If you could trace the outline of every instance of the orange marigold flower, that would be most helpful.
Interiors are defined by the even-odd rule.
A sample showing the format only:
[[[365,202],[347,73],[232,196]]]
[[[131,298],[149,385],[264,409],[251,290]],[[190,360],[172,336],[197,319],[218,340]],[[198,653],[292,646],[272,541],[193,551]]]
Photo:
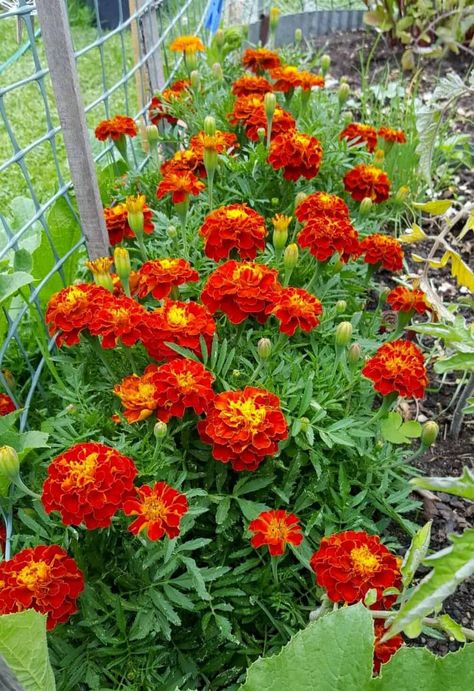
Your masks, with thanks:
[[[298,517],[283,510],[268,510],[260,513],[258,517],[249,523],[248,529],[255,534],[251,539],[251,543],[254,548],[258,548],[263,545],[267,545],[271,556],[279,556],[284,555],[287,543],[296,546],[301,544],[303,537]]]
[[[313,218],[323,216],[323,217],[330,216],[334,218],[341,218],[349,221],[349,211],[347,205],[341,198],[336,195],[323,192],[316,192],[309,195],[296,207],[295,212],[297,219],[301,222],[309,220]]]
[[[376,619],[374,622],[374,636],[375,634],[374,650],[373,671],[374,675],[378,675],[380,671],[381,665],[387,663],[390,659],[404,643],[403,637],[398,633],[389,639],[383,642],[381,641],[387,630],[385,627],[385,620]]]
[[[297,241],[301,248],[308,248],[311,253],[317,260],[322,262],[327,260],[337,252],[340,256],[341,261],[346,262],[350,259],[352,255],[357,255],[359,251],[358,234],[348,218],[327,216],[317,216],[310,219],[299,233],[297,237]]]
[[[167,422],[173,417],[183,418],[186,408],[192,408],[197,415],[207,412],[208,408],[211,404],[214,397],[212,386],[214,377],[202,364],[190,359],[175,359],[157,368],[155,375],[155,379],[157,391],[157,416],[162,422]]]
[[[154,298],[158,300],[168,296],[172,288],[190,282],[194,282],[199,280],[199,274],[186,260],[179,258],[165,258],[146,261],[138,271],[138,284],[136,288],[136,293],[140,299],[151,293]]]
[[[288,427],[280,407],[280,402],[277,396],[265,390],[246,386],[244,390],[224,392],[217,394],[205,419],[198,423],[198,430],[202,441],[212,445],[212,457],[223,463],[231,463],[232,468],[237,471],[248,470],[256,470],[266,457],[278,452],[278,442],[288,437]]]
[[[263,104],[264,100],[264,95],[260,93],[253,93],[248,95],[239,97],[235,102],[232,110],[228,115],[229,122],[233,125],[237,125],[242,121],[245,123],[251,115],[258,111],[263,113],[265,115]]]
[[[318,174],[322,158],[322,148],[318,139],[309,135],[291,129],[275,137],[271,143],[268,161],[271,166],[277,170],[283,168],[283,177],[287,180],[298,180],[299,176],[308,179],[312,179]]]
[[[342,602],[350,604],[364,599],[368,591],[374,588],[377,592],[377,601],[382,600],[384,590],[390,587],[397,587],[400,583],[399,560],[381,543],[379,536],[371,536],[362,531],[358,532],[349,530],[322,538],[319,549],[314,553],[310,561],[310,565],[316,575],[316,583],[325,590],[328,597],[332,602]]]
[[[271,134],[272,140],[278,136],[295,130],[296,122],[292,115],[277,105],[272,116],[272,127]],[[264,107],[262,104],[249,116],[245,123],[245,132],[247,137],[253,141],[258,141],[259,137],[258,132],[259,128],[267,131],[267,118]]]
[[[4,393],[0,393],[0,416],[4,416],[16,410],[16,406],[11,397]]]
[[[244,51],[242,59],[242,63],[245,68],[259,75],[262,71],[275,69],[280,66],[281,62],[277,53],[271,50],[265,49],[266,48],[252,49],[249,48]]]
[[[171,539],[179,535],[179,525],[182,518],[189,508],[186,496],[163,482],[156,482],[154,486],[143,485],[136,490],[138,497],[127,500],[124,505],[124,514],[138,517],[129,525],[129,531],[133,534],[137,535],[144,531],[150,540],[154,541],[162,538],[165,534]]]
[[[206,187],[191,171],[183,171],[181,172],[167,172],[166,176],[159,184],[156,193],[158,200],[167,194],[172,194],[172,202],[175,204],[185,202],[191,194],[196,196]]]
[[[164,178],[171,174],[180,175],[187,172],[191,172],[202,178],[206,178],[206,173],[202,157],[197,154],[197,152],[191,149],[184,149],[176,152],[172,158],[161,165],[160,170],[161,173]]]
[[[404,252],[401,245],[398,240],[389,236],[381,234],[373,234],[363,239],[360,243],[359,253],[364,255],[364,261],[369,264],[378,264],[384,269],[395,272],[400,271],[403,267]]]
[[[201,161],[203,159],[204,151],[205,149],[214,151],[219,154],[223,154],[232,149],[238,147],[236,134],[217,130],[214,135],[208,135],[203,131],[202,131],[190,138],[190,148]]]
[[[192,52],[202,52],[206,50],[204,45],[200,38],[196,36],[192,35],[184,35],[178,37],[171,43],[169,47],[171,51],[178,52],[183,52],[187,51]]]
[[[66,622],[77,610],[76,602],[84,587],[84,578],[75,561],[58,545],[40,545],[33,548],[23,549],[8,560],[0,563],[0,614],[9,614],[31,609],[47,615],[47,630],[53,630],[57,624]]]
[[[244,259],[255,259],[258,250],[265,249],[265,238],[267,234],[264,218],[246,204],[233,204],[216,209],[206,216],[198,233],[205,239],[204,251],[206,255],[215,261],[223,259],[228,257],[232,249],[236,249],[240,257]]]
[[[147,313],[144,307],[132,299],[125,296],[111,296],[111,300],[97,307],[89,321],[88,327],[92,336],[102,336],[101,344],[103,348],[115,348],[119,340],[126,346],[132,346],[142,337],[142,323]]]
[[[64,525],[84,525],[88,529],[110,526],[112,517],[118,510],[122,508],[124,501],[132,495],[134,487],[133,482],[138,473],[133,461],[113,448],[100,443],[88,442],[75,445],[52,460],[48,468],[48,477],[44,483],[41,500],[47,513],[58,510]]]
[[[132,238],[136,236],[128,224],[128,211],[125,203],[120,203],[110,208],[104,208],[104,216],[110,244],[113,246],[120,243],[126,238]],[[144,220],[144,233],[151,234],[155,228],[152,219],[152,210],[145,204],[143,208]]]
[[[406,139],[404,132],[401,130],[397,130],[386,127],[381,127],[378,131],[378,136],[386,141],[390,142],[405,143]]]
[[[121,115],[117,115],[111,119],[101,121],[97,126],[95,130],[95,136],[100,141],[105,141],[110,138],[114,141],[118,140],[122,136],[135,137],[138,133],[138,128],[133,118]]]
[[[203,337],[209,349],[216,329],[215,323],[211,315],[205,307],[195,302],[187,302],[173,301],[165,299],[163,306],[153,312],[147,314],[143,323],[144,327],[142,341],[150,356],[157,360],[170,360],[181,356],[164,344],[168,342],[187,348],[198,355],[202,354],[201,349],[200,337]]]
[[[247,262],[242,263],[232,260],[219,266],[208,278],[201,295],[201,300],[208,308],[212,314],[222,311],[232,323],[237,324],[251,316],[263,324],[266,320],[281,287],[278,281],[278,272],[266,266]]]
[[[262,77],[249,75],[245,75],[233,82],[232,89],[232,94],[238,97],[247,96],[253,94],[264,94],[272,91],[272,86],[268,80]]]
[[[368,151],[372,153],[375,149],[377,145],[377,130],[373,127],[369,125],[357,123],[350,123],[339,135],[339,140],[347,139],[350,145],[365,143]]]
[[[113,297],[109,291],[102,287],[92,284],[80,284],[66,287],[52,296],[49,301],[46,312],[45,319],[49,326],[50,336],[59,331],[56,341],[59,347],[64,343],[70,346],[78,343],[81,330],[89,327],[96,312],[113,301]]]
[[[306,332],[313,330],[319,323],[318,317],[322,314],[323,310],[321,303],[317,298],[303,289],[292,287],[283,288],[276,298],[275,304],[270,313],[274,315],[280,322],[280,331],[292,337],[298,328]]]
[[[386,173],[378,167],[373,165],[359,164],[347,172],[343,180],[345,189],[355,201],[361,201],[366,197],[371,198],[374,203],[380,203],[389,198],[391,183]]]
[[[430,305],[427,301],[425,293],[419,289],[409,289],[403,286],[398,286],[389,292],[387,300],[392,310],[402,312],[409,312],[414,311],[421,314],[430,309]]]
[[[168,107],[174,100],[190,94],[189,88],[191,84],[189,80],[177,80],[168,88],[163,90],[162,94],[155,94],[152,98],[148,108],[148,114],[152,124],[158,125],[162,119],[166,119],[170,124],[176,124],[178,120],[169,112]]]
[[[156,409],[158,404],[157,400],[158,396],[158,383],[156,375],[157,366],[149,365],[142,376],[134,374],[124,378],[121,383],[114,386],[113,391],[120,399],[124,409],[124,415],[128,422],[133,423],[143,420],[151,416]]]
[[[299,87],[306,91],[316,87],[322,87],[326,84],[324,78],[307,71],[299,71],[297,67],[288,65],[279,67],[271,71],[270,76],[275,82],[272,90],[286,93],[291,90]]]
[[[418,346],[410,341],[399,339],[385,344],[378,349],[373,357],[369,359],[362,370],[363,375],[372,380],[375,390],[384,396],[395,392],[401,397],[412,398],[423,398],[428,381],[423,355]]]

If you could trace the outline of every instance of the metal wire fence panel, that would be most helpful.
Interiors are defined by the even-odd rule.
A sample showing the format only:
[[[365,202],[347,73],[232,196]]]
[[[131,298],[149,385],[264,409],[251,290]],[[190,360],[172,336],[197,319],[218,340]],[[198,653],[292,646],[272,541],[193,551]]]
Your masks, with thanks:
[[[236,13],[239,5],[241,9],[242,23],[251,24],[257,21],[261,14],[268,14],[270,7],[275,7],[279,9],[282,16],[320,11],[333,11],[337,12],[351,10],[359,10],[368,9],[364,0],[238,0],[228,4],[228,11],[231,15]]]
[[[0,391],[8,394],[18,407],[22,407],[21,428],[25,426],[33,395],[45,364],[45,348],[52,350],[54,344],[44,325],[44,306],[51,294],[73,280],[79,258],[85,254],[84,241],[57,111],[40,28],[33,0],[0,0],[0,224]],[[94,158],[100,164],[109,156],[110,146],[98,145],[93,136],[93,129],[99,120],[117,114],[127,114],[139,119],[145,113],[152,91],[167,85],[179,67],[179,60],[166,49],[172,39],[183,33],[202,33],[210,0],[122,0],[66,0],[80,86],[84,101]],[[134,150],[135,163],[140,166],[146,159],[137,146]]]

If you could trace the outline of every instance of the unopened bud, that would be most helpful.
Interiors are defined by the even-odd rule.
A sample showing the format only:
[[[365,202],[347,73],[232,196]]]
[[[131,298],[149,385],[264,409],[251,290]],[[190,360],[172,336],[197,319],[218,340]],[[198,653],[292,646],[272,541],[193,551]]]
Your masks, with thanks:
[[[261,338],[258,342],[257,349],[259,356],[262,360],[266,360],[270,357],[272,349],[272,342],[267,338]]]
[[[350,85],[345,82],[341,82],[338,89],[338,97],[339,105],[341,106],[346,103],[350,95]]]
[[[198,70],[193,70],[190,75],[190,79],[192,88],[196,91],[200,90],[201,83],[201,79],[200,74]]]
[[[269,23],[270,31],[274,32],[276,29],[278,25],[279,21],[280,11],[278,7],[274,6],[270,8],[269,17]]]
[[[260,142],[262,144],[265,138],[265,129],[262,127],[261,127],[257,129],[257,135]]]
[[[320,61],[321,67],[321,71],[324,77],[326,75],[329,69],[331,63],[331,59],[330,55],[326,54],[324,54],[321,58],[321,63]]]
[[[241,372],[239,369],[236,369],[232,370],[232,377],[236,379],[239,379],[241,376]]]
[[[356,365],[360,361],[362,353],[361,347],[359,343],[353,343],[349,348],[347,354],[347,360],[350,365]]]
[[[300,192],[296,194],[295,199],[295,208],[296,208],[303,202],[304,202],[308,195],[307,194],[303,192]]]
[[[342,120],[344,125],[346,126],[353,122],[354,118],[352,111],[348,110],[349,111],[344,111],[342,114]]]
[[[345,313],[346,312],[347,306],[347,302],[344,300],[338,300],[335,305],[336,313],[341,314]]]
[[[379,166],[383,165],[384,160],[385,156],[383,149],[377,149],[374,154],[374,161],[375,165]]]
[[[225,35],[223,30],[222,29],[218,29],[215,34],[214,36],[214,40],[216,44],[218,47],[222,47],[224,43],[225,39]]]
[[[278,205],[280,202],[279,198],[275,197],[274,196],[271,200],[272,207],[273,206],[278,206]]]
[[[187,70],[191,72],[197,68],[198,63],[196,50],[189,49],[184,51],[184,59]]]
[[[167,431],[168,427],[166,423],[162,421],[158,421],[154,426],[153,431],[154,435],[157,440],[161,440],[167,435]]]
[[[125,202],[128,213],[128,224],[132,231],[137,235],[141,235],[144,230],[144,217],[145,195],[137,195],[133,196],[127,197]]]
[[[214,76],[218,82],[222,82],[224,78],[223,71],[222,67],[220,63],[214,63],[212,67],[212,71]]]
[[[204,120],[204,126],[203,128],[206,135],[210,136],[214,136],[216,132],[216,125],[215,118],[212,116],[206,116]]]
[[[292,243],[287,246],[284,252],[283,259],[284,266],[286,270],[291,270],[296,267],[299,257],[299,252],[298,247],[296,243]]]
[[[122,247],[116,246],[114,250],[114,262],[116,271],[120,279],[125,281],[129,278],[131,271],[131,267],[130,256],[128,250]]]
[[[310,420],[306,417],[301,417],[299,421],[301,426],[301,431],[305,434],[308,430],[310,426]]]
[[[177,230],[175,226],[174,225],[170,225],[167,229],[167,233],[170,238],[174,238],[177,237]]]
[[[297,46],[301,43],[303,35],[302,32],[301,28],[296,28],[294,34],[294,41]]]
[[[353,328],[351,322],[344,321],[339,324],[336,328],[335,335],[335,340],[336,346],[340,347],[344,347],[348,345],[352,337]]]
[[[290,222],[291,224],[292,217],[281,214],[277,214],[272,218],[272,222],[274,227],[273,240],[273,244],[276,250],[281,250],[285,247],[288,237],[288,229]]]
[[[155,125],[148,125],[146,129],[147,139],[150,145],[152,145],[156,144],[159,140],[159,131],[157,126]]]
[[[267,92],[264,97],[264,108],[267,120],[272,120],[273,116],[276,106],[276,98],[275,94],[271,92]]]
[[[0,449],[0,476],[10,481],[14,481],[18,477],[20,464],[17,452],[12,446],[2,446]]]
[[[368,214],[370,211],[373,205],[372,199],[369,197],[364,197],[361,202],[359,208],[360,214],[364,216]]]
[[[398,190],[395,197],[398,202],[403,202],[407,197],[409,193],[409,189],[408,186],[401,186]]]
[[[428,421],[422,426],[421,439],[421,443],[423,447],[428,448],[434,444],[438,436],[439,432],[439,428],[438,424],[434,421]]]

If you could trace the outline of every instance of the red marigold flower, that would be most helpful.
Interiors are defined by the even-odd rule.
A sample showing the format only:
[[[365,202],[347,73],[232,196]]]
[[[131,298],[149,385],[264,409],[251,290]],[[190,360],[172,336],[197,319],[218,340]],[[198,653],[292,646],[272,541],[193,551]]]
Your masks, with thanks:
[[[374,588],[377,592],[377,601],[382,599],[384,590],[390,587],[398,587],[400,580],[399,560],[381,543],[379,536],[371,536],[362,531],[358,532],[349,530],[322,538],[319,549],[314,553],[310,561],[310,565],[316,575],[316,581],[320,587],[324,588],[329,599],[333,602],[342,602],[350,604],[364,599],[368,591]]]
[[[145,530],[149,539],[153,541],[161,539],[165,534],[171,539],[179,535],[179,525],[182,518],[189,508],[186,496],[163,482],[156,482],[154,486],[143,485],[137,489],[137,497],[129,499],[124,503],[124,514],[138,517],[129,525],[129,531],[136,536]]]
[[[133,118],[121,115],[117,115],[111,119],[101,121],[97,126],[95,130],[95,136],[100,141],[104,141],[110,138],[114,141],[118,140],[123,135],[131,137],[135,137],[138,133],[138,128]]]
[[[297,180],[300,176],[308,179],[312,179],[318,174],[322,158],[322,148],[319,139],[292,129],[275,137],[271,143],[268,161],[271,166],[277,170],[283,168],[283,177],[287,180]]]
[[[4,393],[0,393],[0,416],[4,416],[16,410],[16,406],[11,397]]]
[[[425,293],[419,289],[415,289],[411,290],[403,286],[398,286],[392,290],[391,290],[387,297],[387,300],[392,310],[402,312],[409,312],[414,311],[421,314],[430,309],[430,305],[427,301]]]
[[[271,136],[272,140],[285,133],[293,131],[296,125],[296,122],[292,115],[277,105],[272,116],[272,125]],[[259,138],[258,131],[260,129],[267,131],[267,118],[263,104],[251,113],[245,123],[245,132],[247,137],[251,140],[256,142]]]
[[[142,336],[142,324],[147,314],[145,308],[134,300],[125,296],[116,296],[110,295],[110,300],[97,307],[89,320],[88,327],[92,336],[102,336],[101,344],[103,348],[115,348],[119,340],[126,346],[133,346]]]
[[[377,130],[373,127],[369,125],[357,123],[350,123],[339,135],[339,140],[347,139],[350,145],[365,143],[368,151],[372,153],[375,149],[377,145]]]
[[[386,141],[390,142],[405,143],[406,139],[404,132],[401,130],[397,130],[386,127],[381,127],[378,131],[378,136]]]
[[[275,304],[270,313],[274,315],[280,322],[280,332],[293,336],[298,327],[307,333],[313,330],[319,323],[318,317],[322,314],[323,310],[321,303],[317,298],[303,289],[292,287],[283,288],[276,298]]]
[[[275,52],[264,48],[254,49],[249,48],[244,51],[242,59],[242,63],[245,68],[257,74],[259,74],[266,70],[271,70],[279,67],[281,63],[278,54]]]
[[[202,178],[206,178],[206,173],[202,158],[197,152],[191,149],[184,149],[176,152],[172,158],[161,165],[160,170],[161,174],[165,178],[172,174],[181,175],[184,173],[190,172]]]
[[[288,432],[287,424],[280,407],[280,402],[277,396],[265,390],[246,386],[244,390],[236,391],[228,391],[217,394],[205,419],[198,423],[198,430],[202,441],[212,445],[212,457],[223,463],[231,463],[232,468],[237,471],[246,470],[256,470],[266,457],[273,455],[278,451],[278,442],[287,438]]]
[[[232,94],[238,97],[247,96],[253,94],[264,94],[273,90],[272,86],[268,80],[262,77],[248,75],[244,75],[233,83],[232,88]]]
[[[393,272],[400,271],[403,267],[403,262],[404,252],[401,245],[396,239],[386,235],[380,234],[373,234],[363,239],[360,243],[359,253],[364,255],[364,261],[369,264],[377,264],[382,266],[382,268]]]
[[[407,340],[398,339],[384,344],[378,349],[373,357],[369,359],[362,370],[362,374],[373,381],[375,390],[385,396],[394,392],[403,397],[423,398],[428,381],[423,354],[417,345]]]
[[[264,218],[246,204],[233,204],[213,210],[205,219],[198,233],[206,240],[204,250],[206,255],[215,261],[223,259],[228,257],[232,249],[236,249],[240,257],[244,259],[255,259],[258,250],[265,249],[265,238],[267,234]]]
[[[83,525],[88,529],[110,526],[113,515],[122,507],[124,501],[133,493],[133,483],[138,471],[134,462],[114,449],[101,443],[89,442],[75,445],[52,460],[48,468],[48,477],[44,483],[41,499],[46,512],[59,511],[64,525]]]
[[[328,216],[349,220],[349,211],[347,205],[341,198],[336,195],[323,192],[316,192],[307,196],[295,209],[295,214],[298,220],[302,222],[321,216],[325,217]]]
[[[113,301],[113,297],[109,291],[94,284],[79,284],[66,287],[53,295],[50,299],[47,308],[45,318],[49,326],[50,336],[59,331],[56,342],[60,347],[64,342],[69,346],[79,343],[80,332],[89,326],[96,312]]]
[[[156,194],[158,199],[170,193],[174,204],[185,202],[190,194],[197,196],[206,187],[191,171],[183,171],[178,173],[172,172],[168,172],[165,178],[159,183]]]
[[[212,388],[214,377],[202,364],[190,359],[182,359],[175,359],[157,368],[154,379],[156,387],[157,416],[162,422],[167,422],[173,417],[183,418],[186,408],[192,408],[198,416],[207,411],[212,402],[214,395]]]
[[[306,91],[316,87],[322,87],[326,84],[323,77],[307,71],[299,71],[297,67],[287,65],[276,68],[270,72],[270,76],[276,82],[273,86],[274,91],[286,92],[299,87]]]
[[[343,180],[345,189],[355,201],[361,201],[366,197],[371,198],[374,203],[380,203],[389,198],[391,183],[386,173],[378,167],[373,165],[359,164],[347,172]]]
[[[265,322],[281,287],[278,281],[278,272],[264,265],[249,263],[242,263],[232,260],[219,266],[208,278],[200,298],[213,315],[221,310],[233,324],[238,324],[248,317],[253,316],[260,324]]]
[[[190,282],[194,282],[199,280],[199,274],[186,260],[178,258],[165,258],[146,261],[138,271],[138,284],[136,288],[136,293],[140,299],[151,293],[154,298],[158,300],[168,296],[172,288]]]
[[[169,106],[173,101],[186,95],[190,95],[189,87],[191,86],[190,81],[186,80],[177,80],[168,88],[159,94],[155,94],[152,98],[148,108],[148,115],[152,124],[158,125],[164,119],[173,125],[178,122],[177,118],[172,115],[169,111]]]
[[[217,130],[214,135],[208,135],[203,131],[202,131],[190,138],[190,148],[201,161],[202,161],[205,149],[209,150],[211,149],[217,153],[222,154],[238,146],[236,134]]]
[[[113,246],[122,242],[126,238],[132,238],[136,236],[128,224],[128,211],[125,203],[120,203],[110,208],[104,208],[104,216],[110,244]],[[144,220],[144,233],[151,234],[155,228],[152,219],[152,210],[145,204],[143,208]]]
[[[200,38],[196,36],[192,35],[184,35],[178,37],[171,43],[169,47],[171,51],[178,52],[184,52],[188,51],[193,52],[202,52],[206,50],[204,45]]]
[[[296,238],[301,248],[308,248],[311,253],[318,261],[322,262],[327,260],[337,252],[340,256],[341,261],[347,262],[352,255],[357,255],[359,251],[358,234],[348,218],[327,216],[318,216],[309,219]]]
[[[133,374],[124,378],[121,383],[114,386],[113,391],[120,399],[124,409],[124,415],[128,422],[133,423],[143,420],[151,416],[156,409],[158,404],[158,381],[156,375],[157,367],[154,365],[149,365],[142,376]]]
[[[245,123],[251,115],[252,115],[257,111],[261,110],[265,116],[263,105],[264,99],[264,95],[260,93],[253,93],[248,95],[239,97],[235,102],[232,110],[228,115],[229,122],[233,125],[237,125],[242,121]]]
[[[251,539],[251,543],[254,548],[258,548],[263,545],[267,545],[271,556],[280,556],[284,554],[287,544],[292,544],[297,547],[303,541],[303,536],[297,515],[281,510],[268,510],[260,513],[258,517],[251,522],[248,527],[249,531],[255,533]]]
[[[385,627],[385,620],[376,619],[374,622],[374,632],[375,633],[373,671],[374,675],[378,675],[380,671],[381,665],[387,663],[390,659],[404,643],[403,637],[398,633],[389,639],[383,642],[381,641],[387,630]]]
[[[165,299],[163,306],[153,312],[146,314],[142,339],[143,344],[151,357],[157,360],[168,360],[180,357],[177,353],[166,346],[164,342],[169,342],[189,349],[197,355],[201,354],[200,336],[204,338],[206,345],[210,348],[213,335],[216,329],[215,323],[211,315],[205,307],[195,302],[187,302],[173,301]]]
[[[21,550],[10,559],[0,564],[0,614],[7,614],[32,609],[47,615],[47,630],[53,630],[57,624],[66,622],[77,610],[76,602],[84,587],[84,578],[75,561],[59,545],[39,546]]]

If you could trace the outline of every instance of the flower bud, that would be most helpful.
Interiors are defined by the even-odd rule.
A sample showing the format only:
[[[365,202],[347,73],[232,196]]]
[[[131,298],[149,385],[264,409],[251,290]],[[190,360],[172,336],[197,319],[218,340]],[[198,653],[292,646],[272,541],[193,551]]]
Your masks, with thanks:
[[[330,55],[326,54],[325,54],[321,57],[321,61],[320,63],[321,67],[321,71],[324,77],[326,75],[329,69],[331,63],[331,59]]]
[[[121,280],[128,280],[131,272],[131,267],[130,256],[128,250],[117,245],[114,249],[114,262],[117,274]]]
[[[190,75],[191,87],[196,91],[200,90],[201,83],[201,79],[200,74],[198,70],[193,70]]]
[[[292,243],[287,246],[284,252],[283,259],[284,266],[286,270],[291,270],[296,267],[299,257],[299,252],[298,247],[296,243]]]
[[[267,120],[272,120],[273,116],[276,106],[276,98],[275,94],[271,92],[267,92],[264,97],[264,108]]]
[[[216,125],[215,118],[212,116],[206,116],[204,120],[204,126],[203,128],[206,135],[210,136],[214,136],[216,132]]]
[[[0,476],[10,481],[14,481],[18,477],[20,464],[17,452],[12,446],[2,446],[0,449]]]
[[[153,431],[154,435],[157,440],[161,440],[167,435],[167,431],[168,427],[166,423],[162,421],[158,421],[154,426]]]
[[[294,41],[297,46],[301,43],[303,35],[302,32],[301,28],[296,28],[294,34]]]
[[[145,195],[128,196],[125,203],[128,213],[128,224],[132,231],[137,235],[141,235],[144,230],[144,217]]]
[[[278,7],[274,6],[270,8],[269,17],[269,23],[270,31],[273,32],[275,31],[278,25],[279,21],[280,11]]]
[[[214,39],[215,43],[219,48],[223,46],[225,39],[225,35],[223,30],[222,29],[218,29],[214,35]]]
[[[366,216],[370,211],[373,205],[372,199],[369,197],[364,197],[361,202],[359,208],[361,215]]]
[[[239,379],[241,376],[241,371],[238,369],[233,369],[232,372],[232,377],[236,379]]]
[[[299,421],[301,426],[301,431],[305,434],[308,430],[310,426],[310,420],[306,417],[301,417]]]
[[[361,347],[359,343],[353,343],[349,348],[347,354],[347,360],[350,365],[356,365],[360,361],[362,353]]]
[[[260,143],[264,143],[263,142],[265,138],[265,129],[262,127],[261,127],[257,129],[257,135]]]
[[[344,126],[346,126],[353,122],[354,118],[352,111],[348,110],[349,111],[344,111],[342,114],[342,119]]]
[[[159,140],[159,131],[157,126],[155,125],[148,125],[146,128],[147,139],[149,144],[151,145],[155,145]]]
[[[14,376],[10,370],[6,369],[5,369],[1,371],[6,382],[10,389],[14,389],[16,386],[16,382]]]
[[[439,432],[439,428],[438,424],[434,421],[428,421],[422,426],[421,439],[421,443],[423,447],[428,448],[434,444],[438,436]]]
[[[398,190],[395,197],[397,202],[403,202],[407,197],[409,193],[409,189],[408,186],[401,186]]]
[[[335,340],[336,346],[340,347],[344,347],[348,345],[352,337],[353,328],[351,323],[346,321],[342,321],[336,328],[335,335]]]
[[[108,257],[101,257],[94,260],[87,261],[86,265],[93,275],[94,281],[97,285],[105,288],[111,292],[113,292],[113,282],[110,270],[113,263],[112,259]]]
[[[222,82],[224,78],[222,67],[220,63],[214,63],[212,67],[212,72],[214,76],[218,82]]]
[[[270,339],[266,338],[261,338],[258,342],[257,349],[259,356],[262,360],[266,360],[270,357],[272,349],[272,343]]]
[[[198,63],[196,50],[190,49],[184,50],[184,61],[187,69],[190,73],[197,68]]]
[[[273,206],[278,206],[279,202],[280,202],[279,198],[275,197],[274,196],[271,200],[272,207]]]
[[[338,314],[342,314],[346,311],[347,307],[347,302],[344,300],[338,300],[335,305],[336,313]]]
[[[292,217],[281,214],[277,214],[272,218],[272,222],[274,227],[273,240],[273,244],[276,250],[281,250],[285,247],[288,237],[288,229],[290,222],[291,224]]]
[[[303,192],[300,192],[296,194],[295,199],[295,208],[299,206],[302,202],[304,202],[308,195],[307,194]]]
[[[174,225],[170,225],[167,229],[167,233],[170,238],[174,238],[177,237],[177,230],[175,226]]]
[[[348,76],[346,75],[344,75],[340,77],[340,84],[347,83],[348,83]]]
[[[345,104],[348,99],[350,95],[350,85],[345,82],[341,82],[338,89],[338,97],[339,105],[341,106]]]
[[[377,149],[374,154],[374,164],[378,166],[379,166],[383,165],[385,156],[384,150],[382,149]]]

